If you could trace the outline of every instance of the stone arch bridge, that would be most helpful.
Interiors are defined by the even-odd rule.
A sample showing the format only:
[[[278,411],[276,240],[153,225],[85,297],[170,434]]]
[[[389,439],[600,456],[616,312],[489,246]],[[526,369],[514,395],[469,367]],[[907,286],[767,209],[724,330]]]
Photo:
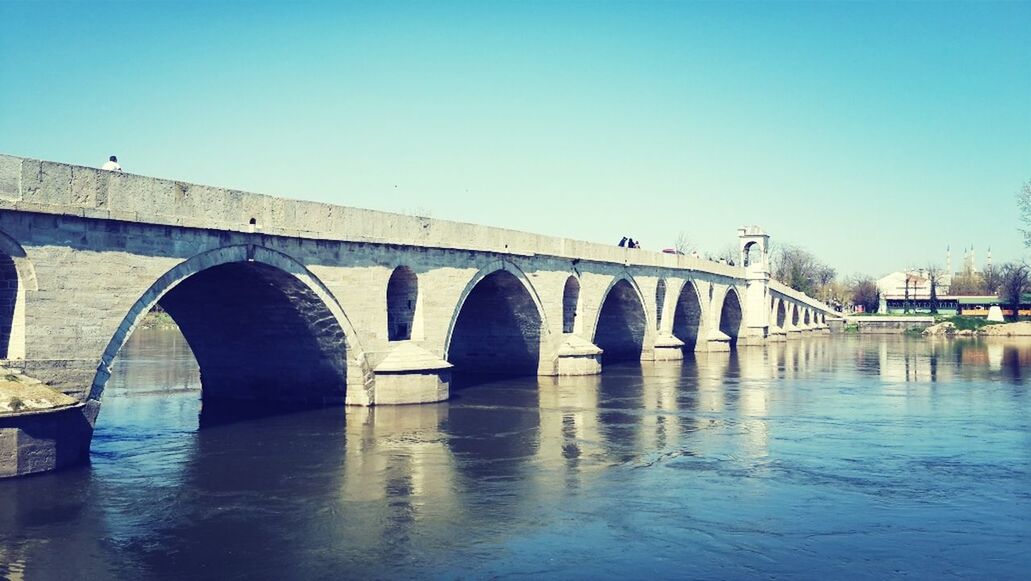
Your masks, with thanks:
[[[447,400],[452,371],[553,375],[595,375],[610,361],[677,359],[692,351],[725,351],[827,330],[827,319],[838,316],[826,305],[769,279],[767,236],[755,227],[740,229],[741,267],[682,256],[616,247],[476,225],[284,199],[238,191],[9,156],[0,156],[0,355],[4,366],[38,379],[80,402],[62,413],[81,419],[82,430],[92,430],[113,359],[146,312],[160,304],[179,325],[200,366],[204,398],[382,405]],[[22,457],[26,431],[0,418],[0,477],[5,443]],[[48,454],[52,465],[63,463],[55,447]]]

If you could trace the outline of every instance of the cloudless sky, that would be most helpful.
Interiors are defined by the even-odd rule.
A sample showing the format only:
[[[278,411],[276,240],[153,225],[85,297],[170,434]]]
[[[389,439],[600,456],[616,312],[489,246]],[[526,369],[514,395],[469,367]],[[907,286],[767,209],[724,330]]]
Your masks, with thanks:
[[[115,153],[127,171],[296,198],[431,216],[610,243],[628,234],[654,250],[671,244],[682,230],[702,252],[734,245],[737,226],[759,223],[777,242],[802,245],[844,273],[874,274],[942,261],[949,244],[958,269],[964,246],[975,245],[980,263],[990,245],[996,262],[1025,257],[1014,196],[1031,174],[1031,2],[796,3],[592,2],[5,2],[0,2],[0,152],[97,167]]]

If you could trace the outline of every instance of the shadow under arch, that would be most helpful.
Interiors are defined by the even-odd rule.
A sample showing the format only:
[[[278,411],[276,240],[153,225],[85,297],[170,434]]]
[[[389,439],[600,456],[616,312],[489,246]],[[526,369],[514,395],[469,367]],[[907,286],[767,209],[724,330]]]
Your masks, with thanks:
[[[33,267],[21,245],[6,233],[0,231],[0,360],[16,360],[25,358],[25,292],[38,290],[38,285]]]
[[[684,343],[683,350],[685,354],[694,352],[696,347],[700,330],[703,325],[704,311],[702,307],[702,298],[697,287],[692,280],[684,280],[678,293],[674,309],[672,329],[672,335]]]
[[[445,339],[444,359],[455,365],[456,371],[510,375],[537,375],[540,365],[540,350],[545,337],[551,334],[543,306],[538,294],[523,271],[506,260],[495,260],[479,270],[467,283],[460,296],[453,311]]]
[[[635,280],[624,272],[612,280],[605,292],[595,320],[593,341],[595,345],[602,349],[603,362],[626,361],[640,361],[643,351],[648,322],[643,295]]]
[[[207,392],[205,363],[208,362],[207,379],[222,381],[235,371],[240,387],[255,381],[291,387],[291,393],[279,393],[269,399],[311,403],[365,403],[370,372],[353,327],[329,289],[302,264],[286,254],[257,245],[234,245],[203,252],[180,263],[158,278],[131,307],[102,354],[87,400],[99,403],[110,375],[112,362],[141,320],[159,301],[168,302],[166,309],[180,326],[200,365],[203,390]],[[184,293],[211,293],[212,304],[225,307],[236,301],[226,293],[247,290],[257,302],[237,306],[236,315],[244,313],[255,321],[250,329],[265,330],[299,342],[295,345],[285,341],[275,347],[294,350],[266,361],[253,361],[255,368],[220,365],[211,366],[213,358],[203,351],[208,348],[227,348],[203,337],[202,332],[245,333],[239,329],[225,328],[225,320],[215,321],[220,325],[204,324],[205,313],[188,313]],[[261,377],[269,371],[268,366],[287,363],[290,354],[303,356],[275,377]],[[253,392],[227,392],[216,386],[217,397],[256,399],[247,395],[270,395]],[[271,305],[272,300],[295,308],[272,312],[254,311]],[[254,347],[263,347],[261,337],[245,337]],[[319,352],[299,353],[305,347]],[[304,381],[311,383],[306,387],[294,388]],[[225,289],[218,289],[219,282],[225,283]]]
[[[743,319],[743,311],[740,296],[736,288],[730,286],[724,294],[721,307],[719,322],[719,328],[720,332],[728,336],[732,347],[736,345],[740,334],[740,330]]]

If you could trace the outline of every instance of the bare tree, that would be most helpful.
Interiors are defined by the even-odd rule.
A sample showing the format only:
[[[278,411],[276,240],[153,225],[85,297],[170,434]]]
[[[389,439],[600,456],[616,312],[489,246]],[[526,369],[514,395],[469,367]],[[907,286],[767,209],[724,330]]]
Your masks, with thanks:
[[[1031,178],[1023,184],[1017,195],[1018,206],[1020,213],[1020,218],[1023,226],[1020,230],[1024,237],[1024,243],[1026,247],[1031,246]]]
[[[938,314],[938,304],[937,291],[944,275],[943,269],[935,265],[929,265],[926,269],[926,274],[930,287],[930,295],[929,299],[930,305],[930,314]]]
[[[1000,298],[1003,304],[1011,306],[1014,320],[1019,314],[1019,307],[1022,300],[1022,296],[1029,288],[1029,268],[1027,264],[1019,262],[1017,263],[1007,263],[1001,268],[1000,287]]]
[[[735,246],[731,244],[728,244],[719,251],[707,254],[707,258],[717,262],[722,261],[734,266],[739,257],[739,249]]]
[[[682,231],[681,230],[674,241],[673,248],[681,254],[688,254],[695,249],[686,232]]]
[[[851,290],[851,298],[853,305],[863,307],[864,312],[875,312],[878,308],[880,297],[876,283],[871,277],[865,276],[853,277],[848,284]]]
[[[812,296],[818,295],[822,288],[834,280],[836,273],[835,269],[825,264],[808,251],[798,246],[784,245],[778,247],[774,253],[771,262],[772,277],[789,286]]]
[[[981,273],[981,287],[980,292],[989,295],[994,295],[998,293],[1001,282],[1001,269],[990,264],[985,266]]]

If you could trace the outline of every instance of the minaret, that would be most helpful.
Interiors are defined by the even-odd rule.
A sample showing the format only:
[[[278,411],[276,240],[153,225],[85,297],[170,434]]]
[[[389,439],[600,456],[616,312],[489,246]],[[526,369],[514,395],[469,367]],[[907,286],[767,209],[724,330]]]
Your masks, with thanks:
[[[946,259],[945,264],[946,274],[951,277],[952,273],[951,247],[947,245],[946,255]]]
[[[987,253],[986,265],[986,269],[990,268],[992,265],[992,259],[991,248],[989,245]]]

